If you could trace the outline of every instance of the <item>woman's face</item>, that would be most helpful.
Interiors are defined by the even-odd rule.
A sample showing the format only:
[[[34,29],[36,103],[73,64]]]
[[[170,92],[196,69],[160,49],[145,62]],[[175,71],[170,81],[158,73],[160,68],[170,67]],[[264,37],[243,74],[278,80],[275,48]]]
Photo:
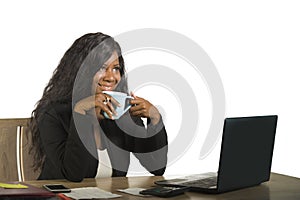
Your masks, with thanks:
[[[115,50],[112,55],[103,65],[95,75],[93,79],[93,88],[96,94],[101,92],[104,91],[110,91],[114,90],[117,86],[121,79],[120,69],[121,69],[117,52]]]

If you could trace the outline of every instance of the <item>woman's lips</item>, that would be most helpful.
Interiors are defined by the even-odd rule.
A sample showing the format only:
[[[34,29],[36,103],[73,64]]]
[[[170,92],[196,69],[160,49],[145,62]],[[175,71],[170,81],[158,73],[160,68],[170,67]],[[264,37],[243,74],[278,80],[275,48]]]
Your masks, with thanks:
[[[110,85],[101,85],[99,82],[98,85],[102,91],[107,91],[115,89],[114,88],[114,86]]]

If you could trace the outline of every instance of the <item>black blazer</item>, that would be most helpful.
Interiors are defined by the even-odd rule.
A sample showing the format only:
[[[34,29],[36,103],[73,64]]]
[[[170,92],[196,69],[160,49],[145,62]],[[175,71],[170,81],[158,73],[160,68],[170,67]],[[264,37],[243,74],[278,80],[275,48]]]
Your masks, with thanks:
[[[45,160],[40,175],[38,179],[66,179],[72,181],[80,181],[84,178],[95,178],[98,166],[98,158],[92,122],[92,117],[88,115],[83,115],[73,112],[73,116],[71,103],[56,103],[47,107],[42,118],[38,123],[38,127],[45,156]],[[154,175],[162,175],[165,170],[167,162],[167,135],[162,120],[154,127],[149,122],[147,129],[140,118],[132,117],[127,113],[117,120],[113,120],[105,119],[100,121],[102,146],[106,148],[112,165],[113,171],[112,176],[126,176],[130,161],[130,151],[134,154],[145,168]]]

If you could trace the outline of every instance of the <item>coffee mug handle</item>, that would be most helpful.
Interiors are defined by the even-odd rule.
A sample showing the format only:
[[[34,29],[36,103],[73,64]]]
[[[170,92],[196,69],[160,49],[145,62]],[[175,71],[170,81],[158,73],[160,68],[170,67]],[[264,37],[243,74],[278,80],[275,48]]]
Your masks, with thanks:
[[[134,98],[131,96],[127,96],[125,101],[125,105],[124,108],[125,112],[131,107],[130,100]]]

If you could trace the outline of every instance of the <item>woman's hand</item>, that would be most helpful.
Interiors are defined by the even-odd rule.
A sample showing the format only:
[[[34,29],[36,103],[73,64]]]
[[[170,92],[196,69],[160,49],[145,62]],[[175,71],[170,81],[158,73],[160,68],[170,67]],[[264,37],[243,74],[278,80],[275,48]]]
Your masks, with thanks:
[[[113,105],[120,106],[120,104],[113,98],[110,95],[102,93],[98,93],[98,94],[83,99],[78,102],[77,103],[74,108],[74,111],[81,114],[85,115],[87,114],[96,115],[97,119],[100,119],[98,120],[104,119],[103,112],[106,112],[110,119],[113,119],[113,115],[117,114],[116,113],[114,108]]]
[[[151,119],[151,123],[152,125],[156,125],[159,121],[161,116],[157,108],[150,103],[150,102],[145,99],[135,96],[131,91],[131,95],[134,99],[131,100],[130,103],[132,105],[129,111],[130,111],[131,115],[136,116],[149,118]]]

